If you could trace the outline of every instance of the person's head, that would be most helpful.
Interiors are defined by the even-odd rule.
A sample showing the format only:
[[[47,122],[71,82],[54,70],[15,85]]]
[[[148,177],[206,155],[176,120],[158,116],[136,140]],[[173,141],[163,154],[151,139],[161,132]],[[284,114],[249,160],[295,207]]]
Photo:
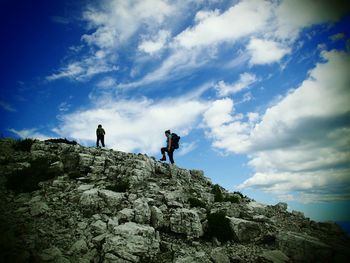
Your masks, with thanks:
[[[171,134],[170,130],[166,130],[165,133],[165,135],[170,135]]]
[[[100,124],[99,123],[98,128],[102,128],[102,125]]]

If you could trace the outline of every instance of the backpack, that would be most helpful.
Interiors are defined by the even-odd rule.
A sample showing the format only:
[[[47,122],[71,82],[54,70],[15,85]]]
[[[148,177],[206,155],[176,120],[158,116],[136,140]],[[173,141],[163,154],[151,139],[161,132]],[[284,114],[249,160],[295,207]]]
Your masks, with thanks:
[[[172,146],[174,149],[178,149],[179,147],[179,141],[181,137],[174,133],[171,134],[172,142]]]

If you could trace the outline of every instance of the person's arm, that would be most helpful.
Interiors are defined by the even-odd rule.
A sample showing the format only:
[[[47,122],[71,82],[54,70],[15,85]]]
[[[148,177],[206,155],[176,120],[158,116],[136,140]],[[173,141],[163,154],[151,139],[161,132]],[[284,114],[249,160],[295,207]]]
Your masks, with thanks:
[[[105,136],[105,130],[103,128],[103,133]]]

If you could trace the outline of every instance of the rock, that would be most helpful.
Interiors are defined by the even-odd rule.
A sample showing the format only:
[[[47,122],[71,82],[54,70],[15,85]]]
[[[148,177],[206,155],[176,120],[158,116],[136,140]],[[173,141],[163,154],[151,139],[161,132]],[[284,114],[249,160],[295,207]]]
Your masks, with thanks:
[[[276,239],[277,245],[279,249],[294,261],[299,262],[331,262],[331,258],[332,252],[330,247],[322,242],[318,239],[305,234],[292,232],[288,231],[282,231],[277,234]]]
[[[150,223],[151,215],[151,211],[146,199],[142,198],[141,198],[134,201],[133,205],[135,213],[134,214],[134,218],[135,222],[142,224],[148,224]]]
[[[226,254],[224,249],[222,248],[216,248],[212,250],[210,255],[213,262],[216,263],[230,263],[230,259],[229,258]]]
[[[41,254],[40,255],[41,260],[46,261],[53,261],[58,258],[62,257],[62,252],[56,247],[53,247],[43,250]]]
[[[234,233],[237,240],[237,241],[242,242],[247,242],[252,241],[258,238],[261,233],[261,230],[258,223],[253,222],[242,219],[237,218],[229,217],[230,221],[230,226]]]
[[[203,231],[201,223],[198,215],[195,211],[188,209],[182,208],[184,209],[179,209],[175,210],[173,214],[170,218],[170,230],[176,233],[184,234],[188,237],[195,237],[197,238],[203,235]]]
[[[108,207],[112,209],[112,210],[116,209],[120,207],[122,202],[125,198],[125,193],[119,193],[108,190],[99,190],[98,193],[100,197],[104,200]]]
[[[287,211],[288,206],[287,203],[281,202],[280,202],[273,207],[279,211]]]
[[[114,228],[113,232],[114,236],[108,236],[104,245],[103,244],[103,249],[104,253],[109,253],[114,254],[119,257],[123,259],[128,260],[132,262],[140,262],[142,257],[154,257],[159,251],[159,240],[153,227],[137,224],[133,222],[128,222]]]
[[[49,209],[48,205],[44,202],[36,202],[32,204],[30,210],[30,214],[33,216],[37,216],[45,214],[45,213],[50,210]]]
[[[336,224],[328,222],[319,223],[311,221],[298,211],[288,212],[286,203],[280,203],[275,206],[260,204],[238,193],[230,193],[220,186],[223,197],[232,197],[230,202],[214,202],[213,183],[200,171],[183,169],[174,165],[164,164],[146,155],[57,143],[35,141],[30,152],[17,151],[13,147],[14,142],[0,139],[0,209],[1,235],[2,240],[6,240],[5,249],[12,261],[25,262],[30,261],[63,263],[74,262],[85,263],[175,262],[206,263],[229,262],[233,263],[256,262],[348,262],[350,242],[348,237]],[[47,172],[55,177],[51,180],[39,182],[40,189],[29,193],[19,193],[8,188],[7,180],[20,169],[31,168],[32,163],[40,156],[51,162]],[[219,234],[221,226],[233,229],[235,240],[218,239],[215,234]],[[209,220],[208,214],[221,213],[220,220]],[[227,219],[228,225],[222,225],[222,218]],[[203,233],[211,234],[208,239],[203,237]],[[218,226],[214,231],[210,232],[213,226]]]
[[[99,190],[95,188],[83,192],[80,198],[80,204],[83,209],[90,212],[97,212],[98,210],[102,205],[102,199],[99,195]]]
[[[157,207],[156,206],[152,206],[151,209],[151,225],[156,229],[163,227],[165,225],[163,212]]]
[[[290,262],[290,260],[282,251],[278,250],[266,250],[268,251],[264,251],[260,257],[259,260],[265,263],[286,263]]]
[[[118,211],[117,216],[117,217],[120,222],[129,222],[134,220],[135,212],[133,209],[127,208],[125,208],[120,211]]]
[[[107,224],[104,222],[100,220],[98,220],[92,224],[91,227],[92,231],[96,234],[98,235],[101,234],[105,233],[107,229]]]
[[[79,239],[81,240],[76,241],[72,246],[70,250],[73,253],[84,253],[88,251],[88,247],[86,241],[83,239]]]

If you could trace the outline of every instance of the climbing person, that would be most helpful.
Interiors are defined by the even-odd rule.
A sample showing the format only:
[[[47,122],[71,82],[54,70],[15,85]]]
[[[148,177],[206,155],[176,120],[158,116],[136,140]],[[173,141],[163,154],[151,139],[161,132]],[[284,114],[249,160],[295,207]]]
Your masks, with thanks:
[[[97,129],[96,130],[97,141],[96,142],[96,147],[100,148],[98,147],[101,147],[99,145],[99,141],[101,141],[102,146],[105,147],[104,140],[105,130],[103,129],[101,124],[99,124]]]
[[[160,161],[166,161],[166,154],[165,154],[167,151],[171,164],[174,164],[174,161],[173,156],[174,150],[179,148],[179,144],[180,136],[176,135],[178,134],[173,133],[172,134],[170,130],[166,130],[165,133],[166,138],[167,136],[167,146],[162,148],[161,147],[162,159],[161,157]]]

